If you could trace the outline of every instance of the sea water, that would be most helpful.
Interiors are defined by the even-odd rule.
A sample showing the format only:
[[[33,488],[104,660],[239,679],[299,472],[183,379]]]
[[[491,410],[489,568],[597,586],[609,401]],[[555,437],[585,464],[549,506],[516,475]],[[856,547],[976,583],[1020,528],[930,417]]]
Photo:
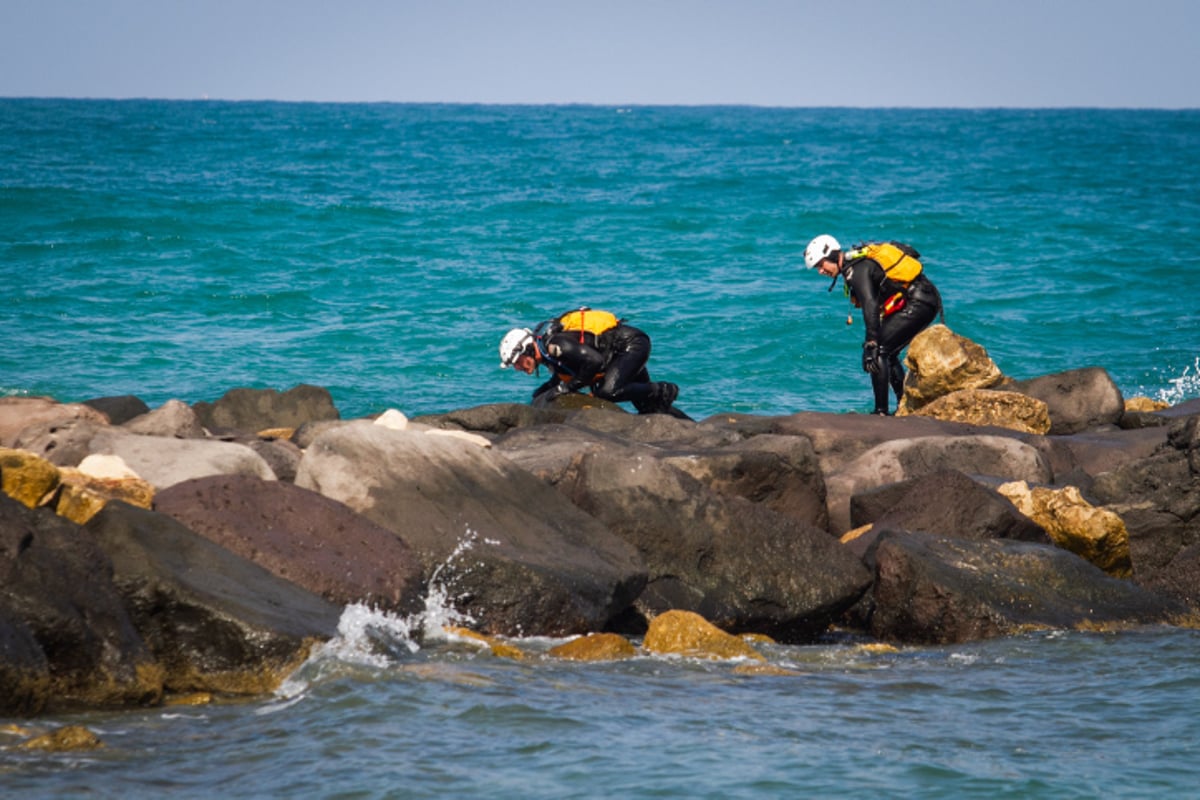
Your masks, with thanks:
[[[651,376],[681,385],[679,406],[692,415],[870,411],[870,386],[858,367],[863,331],[841,289],[801,267],[803,245],[820,232],[843,240],[900,239],[918,247],[945,301],[945,324],[985,347],[1005,375],[1021,379],[1086,366],[1105,367],[1124,393],[1175,402],[1200,397],[1200,256],[1200,111],[820,109],[246,103],[0,99],[0,259],[5,295],[0,394],[75,400],[130,393],[148,402],[215,400],[232,387],[327,386],[344,418],[396,408],[411,415],[527,399],[538,380],[497,368],[501,334],[583,304],[614,311],[652,335]],[[59,717],[33,725],[88,724],[106,743],[101,751],[56,755],[14,750],[15,735],[0,733],[0,796],[639,797],[1019,797],[1194,796],[1200,777],[1200,654],[1195,631],[1153,628],[1116,634],[1048,632],[967,645],[871,653],[844,641],[766,648],[767,659],[792,675],[738,675],[731,664],[648,657],[607,664],[569,664],[544,656],[553,642],[521,640],[530,657],[514,662],[435,633],[449,606],[433,597],[426,620],[395,620],[364,609],[347,608],[343,634],[272,697],[246,703]]]

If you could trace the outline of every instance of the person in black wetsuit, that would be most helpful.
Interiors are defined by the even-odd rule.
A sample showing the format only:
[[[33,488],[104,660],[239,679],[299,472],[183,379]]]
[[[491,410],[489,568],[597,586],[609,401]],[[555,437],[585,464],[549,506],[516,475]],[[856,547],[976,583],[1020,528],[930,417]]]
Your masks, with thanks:
[[[601,331],[563,328],[563,322],[579,312],[571,312],[539,326],[536,330],[514,329],[507,333],[500,344],[501,368],[512,366],[529,375],[545,364],[552,376],[534,391],[532,405],[545,406],[559,395],[588,390],[596,397],[616,403],[630,401],[640,414],[665,413],[682,418],[688,417],[673,407],[680,388],[674,383],[651,381],[646,365],[651,351],[650,337],[640,329],[623,323],[605,312],[587,311],[593,318],[608,317],[614,324]]]
[[[904,348],[942,312],[940,293],[926,275],[918,253],[910,247],[896,242],[866,244],[844,251],[834,237],[824,234],[812,239],[804,253],[806,266],[834,279],[831,290],[838,277],[842,278],[853,303],[861,308],[866,330],[861,367],[871,375],[875,414],[889,415],[889,384],[899,402],[902,396],[905,373],[899,357]]]

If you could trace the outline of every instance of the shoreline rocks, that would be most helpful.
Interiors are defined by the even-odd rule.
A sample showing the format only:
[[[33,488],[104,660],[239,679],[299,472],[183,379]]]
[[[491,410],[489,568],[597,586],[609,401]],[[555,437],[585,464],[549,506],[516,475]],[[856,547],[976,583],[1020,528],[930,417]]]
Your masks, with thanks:
[[[342,607],[360,603],[399,615],[415,614],[432,591],[442,592],[469,626],[488,636],[647,636],[657,621],[695,616],[730,635],[763,634],[786,644],[814,642],[833,627],[893,645],[959,642],[1041,628],[1193,623],[1200,618],[1200,399],[1165,409],[1136,403],[1121,413],[1103,372],[1092,369],[1005,386],[987,366],[970,370],[976,393],[1026,391],[1049,409],[1049,433],[998,423],[993,403],[982,424],[915,414],[895,418],[810,412],[778,416],[722,414],[697,422],[570,402],[542,409],[500,403],[410,419],[395,411],[376,419],[342,420],[323,389],[235,390],[210,406],[173,401],[155,410],[130,397],[65,405],[46,398],[0,398],[0,482],[10,496],[0,496],[0,713],[35,714],[63,709],[157,704],[173,693],[255,694],[270,691],[320,643],[336,636]],[[928,366],[922,409],[959,390]],[[980,351],[937,330],[941,364]]]

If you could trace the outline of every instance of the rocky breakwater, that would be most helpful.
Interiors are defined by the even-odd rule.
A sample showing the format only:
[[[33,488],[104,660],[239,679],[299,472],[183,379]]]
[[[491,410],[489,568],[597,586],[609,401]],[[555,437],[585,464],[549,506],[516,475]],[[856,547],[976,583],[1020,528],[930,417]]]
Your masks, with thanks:
[[[401,615],[413,614],[432,593],[447,598],[471,629],[490,636],[569,635],[605,632],[640,638],[667,612],[692,613],[723,630],[805,644],[840,630],[894,644],[948,642],[1011,634],[1032,626],[1079,627],[1191,623],[1200,604],[1200,403],[1130,411],[1102,370],[1046,377],[1019,387],[980,362],[945,370],[1005,388],[929,388],[934,364],[987,354],[939,329],[911,349],[914,413],[893,418],[809,412],[778,416],[719,414],[697,423],[664,415],[636,416],[590,398],[570,395],[548,409],[500,403],[409,420],[395,410],[370,419],[342,420],[326,391],[305,385],[286,391],[238,389],[211,403],[170,402],[151,410],[135,398],[105,398],[73,405],[35,397],[0,400],[0,712],[24,714],[65,707],[147,704],[181,692],[256,693],[270,690],[319,643],[336,635],[341,609],[356,602]],[[1038,401],[985,402],[986,420],[941,419],[927,407],[957,391],[1001,391]],[[1055,433],[1056,418],[1068,415],[1071,431]],[[959,396],[950,413],[973,407]],[[1044,414],[1040,431],[1027,422]]]

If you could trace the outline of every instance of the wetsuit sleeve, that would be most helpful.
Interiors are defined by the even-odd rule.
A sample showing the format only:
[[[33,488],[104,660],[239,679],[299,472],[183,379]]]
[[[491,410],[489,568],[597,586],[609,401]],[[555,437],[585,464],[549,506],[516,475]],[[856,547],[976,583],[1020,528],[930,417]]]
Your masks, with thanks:
[[[875,262],[865,259],[856,263],[850,277],[846,279],[854,295],[861,305],[865,330],[865,342],[879,342],[881,325],[879,289],[873,273],[882,269]]]
[[[568,388],[572,391],[592,385],[604,367],[604,356],[599,350],[585,343],[581,343],[573,332],[565,331],[549,338],[545,344],[551,367],[559,375],[569,376]]]

